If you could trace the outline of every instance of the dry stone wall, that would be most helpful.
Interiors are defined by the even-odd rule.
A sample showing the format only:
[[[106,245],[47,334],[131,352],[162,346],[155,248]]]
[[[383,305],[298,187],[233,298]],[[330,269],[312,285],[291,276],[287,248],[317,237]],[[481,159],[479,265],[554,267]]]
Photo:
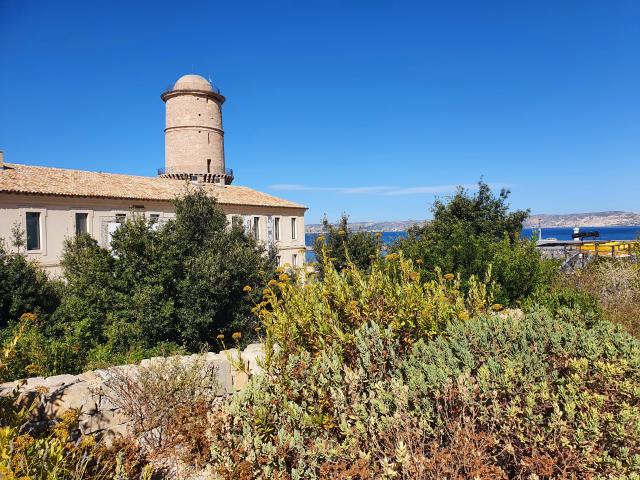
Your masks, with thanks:
[[[108,442],[120,435],[124,436],[130,431],[131,421],[111,399],[113,394],[106,387],[114,375],[126,375],[133,378],[142,370],[160,366],[165,362],[175,361],[177,357],[181,363],[195,362],[212,375],[217,387],[216,396],[227,396],[242,388],[248,380],[247,372],[235,368],[239,359],[248,373],[252,374],[261,371],[258,362],[263,356],[263,347],[258,344],[251,344],[238,356],[238,350],[230,350],[218,353],[165,358],[157,357],[144,360],[138,365],[125,365],[108,369],[91,371],[76,375],[61,375],[49,377],[36,377],[25,380],[0,384],[0,397],[6,397],[17,393],[17,402],[22,405],[30,405],[40,396],[40,400],[31,413],[30,426],[35,430],[41,429],[70,409],[79,410],[79,435],[96,435]]]

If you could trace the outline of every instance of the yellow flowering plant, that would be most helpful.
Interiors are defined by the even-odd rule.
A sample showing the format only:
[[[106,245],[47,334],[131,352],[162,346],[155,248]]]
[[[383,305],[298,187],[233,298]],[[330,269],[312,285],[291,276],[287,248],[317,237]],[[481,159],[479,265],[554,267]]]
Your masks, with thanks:
[[[468,293],[463,293],[460,276],[444,275],[437,271],[435,280],[424,281],[418,267],[400,253],[393,253],[373,263],[369,273],[351,265],[338,272],[329,260],[325,261],[323,279],[301,282],[292,280],[284,273],[275,284],[270,283],[263,293],[263,300],[253,308],[262,323],[267,349],[267,361],[270,352],[276,346],[290,352],[305,350],[317,354],[331,345],[339,345],[346,355],[351,351],[355,340],[354,331],[371,321],[388,328],[408,346],[420,339],[442,334],[450,322],[468,319],[488,311],[493,302],[494,285],[489,271],[485,279],[470,278]]]

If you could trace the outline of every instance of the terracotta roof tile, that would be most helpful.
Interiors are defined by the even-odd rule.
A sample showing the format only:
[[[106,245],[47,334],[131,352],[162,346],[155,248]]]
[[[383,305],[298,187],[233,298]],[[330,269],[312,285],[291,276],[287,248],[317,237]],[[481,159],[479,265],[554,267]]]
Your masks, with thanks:
[[[5,163],[5,168],[0,170],[0,192],[30,194],[83,197],[141,200],[160,200],[169,201],[185,192],[188,182],[157,177],[149,177],[56,168]],[[227,185],[223,186],[204,183],[204,188],[218,199],[218,203],[232,205],[266,206],[298,208],[307,208],[302,205],[242,186]]]

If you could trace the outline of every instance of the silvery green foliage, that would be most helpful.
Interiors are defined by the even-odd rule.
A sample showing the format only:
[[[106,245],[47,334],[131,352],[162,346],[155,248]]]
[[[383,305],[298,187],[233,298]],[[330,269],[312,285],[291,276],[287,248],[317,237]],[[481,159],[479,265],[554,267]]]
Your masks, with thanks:
[[[431,341],[417,341],[409,353],[393,335],[374,324],[365,325],[356,331],[355,354],[348,357],[356,360],[347,365],[336,349],[330,348],[314,357],[305,352],[289,356],[280,351],[262,376],[255,377],[229,404],[227,421],[214,438],[214,469],[223,477],[233,477],[242,468],[246,478],[328,478],[358,465],[360,478],[417,478],[437,478],[437,472],[469,473],[441,463],[439,452],[452,447],[452,424],[467,426],[470,438],[479,432],[487,441],[481,445],[484,462],[497,477],[522,478],[552,476],[603,477],[636,475],[640,470],[640,343],[604,321],[590,328],[553,317],[543,310],[520,319],[488,317],[453,324],[446,335]]]

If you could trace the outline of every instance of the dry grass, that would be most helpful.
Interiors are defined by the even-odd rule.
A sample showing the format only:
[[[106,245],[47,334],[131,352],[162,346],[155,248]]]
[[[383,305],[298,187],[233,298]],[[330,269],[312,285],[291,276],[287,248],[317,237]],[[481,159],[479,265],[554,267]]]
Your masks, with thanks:
[[[623,326],[626,330],[637,338],[640,338],[640,265],[631,261],[622,259],[603,259],[582,270],[569,275],[565,279],[570,285],[593,295],[597,298],[603,310],[606,319]]]

